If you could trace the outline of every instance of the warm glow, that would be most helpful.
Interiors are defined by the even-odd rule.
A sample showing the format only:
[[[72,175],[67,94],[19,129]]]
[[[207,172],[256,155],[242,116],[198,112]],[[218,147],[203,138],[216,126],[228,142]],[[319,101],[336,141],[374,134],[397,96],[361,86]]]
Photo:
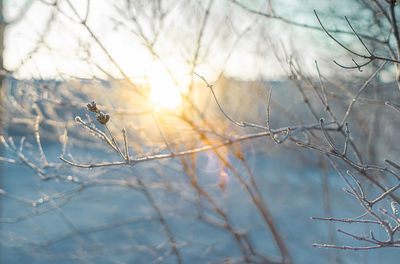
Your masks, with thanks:
[[[172,77],[164,70],[156,67],[152,69],[151,76],[149,76],[149,84],[151,89],[150,98],[151,102],[156,110],[160,110],[162,108],[166,108],[171,110],[177,108],[181,105],[182,101],[182,94],[185,90],[173,81]]]
[[[178,107],[181,103],[181,96],[179,88],[175,85],[166,81],[161,79],[157,79],[150,82],[151,90],[150,99],[152,103],[155,107],[173,109]]]

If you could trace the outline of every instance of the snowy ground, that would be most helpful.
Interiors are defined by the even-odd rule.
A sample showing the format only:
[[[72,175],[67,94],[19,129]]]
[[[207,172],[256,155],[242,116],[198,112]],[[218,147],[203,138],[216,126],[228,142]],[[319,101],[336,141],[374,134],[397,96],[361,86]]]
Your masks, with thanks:
[[[2,218],[10,218],[33,213],[48,207],[56,208],[36,216],[32,216],[15,223],[1,223],[1,263],[172,263],[176,263],[176,257],[170,253],[170,245],[162,227],[156,218],[156,214],[142,192],[121,186],[96,185],[49,203],[35,206],[2,196],[3,207]],[[334,231],[338,228],[359,234],[367,233],[367,228],[355,225],[343,224],[332,225],[325,222],[311,221],[310,216],[327,216],[323,203],[325,197],[321,171],[311,167],[301,167],[298,163],[249,151],[248,160],[256,178],[257,184],[280,232],[284,238],[296,263],[396,263],[400,257],[400,250],[382,249],[365,252],[312,248],[312,243],[329,243],[332,231],[337,244],[361,245]],[[184,263],[223,263],[225,259],[238,257],[240,252],[231,234],[226,231],[197,219],[198,206],[190,199],[197,197],[185,174],[181,173],[178,161],[168,161],[139,164],[133,169],[119,168],[108,171],[80,169],[72,171],[79,181],[75,182],[65,179],[42,181],[26,166],[8,164],[3,167],[3,189],[8,193],[34,200],[57,193],[76,190],[82,182],[97,180],[116,180],[139,177],[145,182],[152,183],[168,182],[171,187],[170,191],[153,185],[149,190],[155,202],[160,208],[177,241]],[[270,255],[279,255],[270,233],[242,185],[230,173],[225,195],[218,187],[218,164],[214,164],[212,154],[203,153],[198,156],[197,167],[199,181],[228,212],[234,227],[248,233],[257,251]],[[361,214],[360,208],[353,198],[343,192],[341,179],[335,173],[328,173],[329,188],[332,216],[348,218]],[[50,161],[59,162],[60,145],[52,143],[43,147]],[[73,152],[76,156],[91,159],[87,150],[75,148]],[[238,162],[231,158],[232,163],[237,165],[236,169],[240,172],[244,170]],[[154,168],[162,168],[162,177],[154,173]],[[209,217],[219,222],[218,216],[209,211]],[[103,157],[100,151],[96,157]],[[65,172],[60,168],[60,176]]]

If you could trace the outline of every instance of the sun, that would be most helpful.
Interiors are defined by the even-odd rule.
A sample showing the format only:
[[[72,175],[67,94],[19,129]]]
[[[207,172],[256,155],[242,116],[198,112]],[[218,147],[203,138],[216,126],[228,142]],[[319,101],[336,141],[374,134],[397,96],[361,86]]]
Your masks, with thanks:
[[[171,110],[176,109],[180,107],[182,103],[182,96],[185,92],[185,89],[170,76],[166,70],[161,69],[157,67],[154,67],[148,79],[151,91],[150,92],[150,99],[151,103],[156,110],[166,109]]]
[[[158,77],[154,80],[150,80],[150,90],[151,88],[150,96],[150,100],[153,105],[157,108],[165,108],[171,110],[179,107],[182,103],[181,92],[178,86],[176,85],[170,80],[163,78]]]

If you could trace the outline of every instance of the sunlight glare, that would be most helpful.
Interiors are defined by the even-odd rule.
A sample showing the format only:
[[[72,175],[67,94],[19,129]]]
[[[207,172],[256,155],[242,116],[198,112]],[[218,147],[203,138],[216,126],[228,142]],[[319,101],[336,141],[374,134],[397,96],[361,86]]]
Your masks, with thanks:
[[[182,101],[181,93],[185,91],[178,85],[174,83],[173,79],[168,75],[168,73],[161,69],[153,68],[151,75],[149,79],[150,89],[151,87],[150,98],[151,102],[153,105],[154,109],[158,111],[164,108],[171,110],[177,108],[181,105]]]

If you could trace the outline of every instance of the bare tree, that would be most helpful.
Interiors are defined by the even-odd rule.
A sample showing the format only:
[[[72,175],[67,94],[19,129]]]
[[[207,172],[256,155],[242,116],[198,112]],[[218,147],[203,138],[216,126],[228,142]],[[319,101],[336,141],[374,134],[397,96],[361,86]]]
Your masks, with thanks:
[[[17,88],[10,89],[6,106],[10,117],[8,123],[11,137],[1,136],[1,143],[6,152],[0,159],[11,166],[19,165],[31,173],[27,180],[38,190],[33,194],[1,189],[0,194],[9,204],[20,204],[14,214],[0,218],[6,229],[0,234],[7,247],[42,260],[63,260],[96,263],[101,257],[117,263],[135,261],[153,263],[293,263],[301,261],[297,249],[299,242],[291,242],[287,227],[297,223],[294,207],[297,200],[306,199],[281,191],[278,196],[287,196],[289,201],[277,203],[279,197],[267,196],[269,173],[251,164],[251,150],[261,156],[275,152],[287,167],[294,160],[300,160],[300,164],[320,168],[322,185],[314,188],[308,200],[318,191],[323,197],[323,216],[312,216],[313,220],[328,222],[332,228],[337,224],[362,225],[367,231],[364,235],[353,229],[339,228],[338,233],[354,240],[352,245],[329,230],[329,238],[319,237],[313,247],[358,250],[400,247],[399,231],[400,221],[398,214],[400,180],[398,155],[399,147],[394,143],[399,127],[399,37],[396,19],[396,1],[353,1],[355,11],[342,17],[340,8],[328,15],[329,5],[305,9],[311,22],[306,24],[284,14],[281,7],[268,0],[261,7],[238,1],[153,1],[125,0],[108,6],[114,14],[106,24],[122,33],[121,42],[130,40],[128,46],[140,43],[136,52],[126,49],[121,57],[93,18],[96,5],[89,0],[82,4],[66,0],[40,3],[54,12],[47,25],[68,21],[68,26],[82,30],[76,46],[77,60],[87,72],[87,80],[55,67],[63,83],[43,80],[41,84],[21,81]],[[228,77],[230,65],[235,63],[235,55],[244,60],[249,55],[240,44],[247,39],[257,39],[255,62],[263,56],[288,77],[276,84],[259,79],[253,82],[240,81]],[[321,53],[332,48],[333,63],[298,55],[297,51],[306,46],[277,37],[271,27],[276,22],[314,35],[321,43],[312,43]],[[172,110],[156,104],[152,98],[158,77],[162,80],[161,89],[176,88],[180,102]],[[333,176],[340,178],[345,189],[339,201],[347,201],[347,194],[357,203],[350,206],[352,215],[336,217],[331,192],[337,192]],[[125,61],[139,60],[141,55],[160,68],[142,76],[133,75]],[[38,232],[31,236],[14,231],[13,226],[31,224]],[[15,70],[21,70],[39,50],[35,47]],[[40,37],[40,45],[51,51],[56,50],[45,37]],[[52,229],[56,223],[65,227],[50,234],[43,228]],[[60,142],[56,156],[48,140]],[[337,252],[334,260],[339,263],[347,261]],[[282,173],[274,171],[273,178],[280,179]],[[71,247],[69,251],[59,251],[65,244]],[[397,80],[397,86],[384,80]],[[339,209],[345,213],[347,204]],[[44,32],[52,34],[50,26]],[[79,211],[73,207],[86,206]],[[249,220],[241,219],[248,213]]]

